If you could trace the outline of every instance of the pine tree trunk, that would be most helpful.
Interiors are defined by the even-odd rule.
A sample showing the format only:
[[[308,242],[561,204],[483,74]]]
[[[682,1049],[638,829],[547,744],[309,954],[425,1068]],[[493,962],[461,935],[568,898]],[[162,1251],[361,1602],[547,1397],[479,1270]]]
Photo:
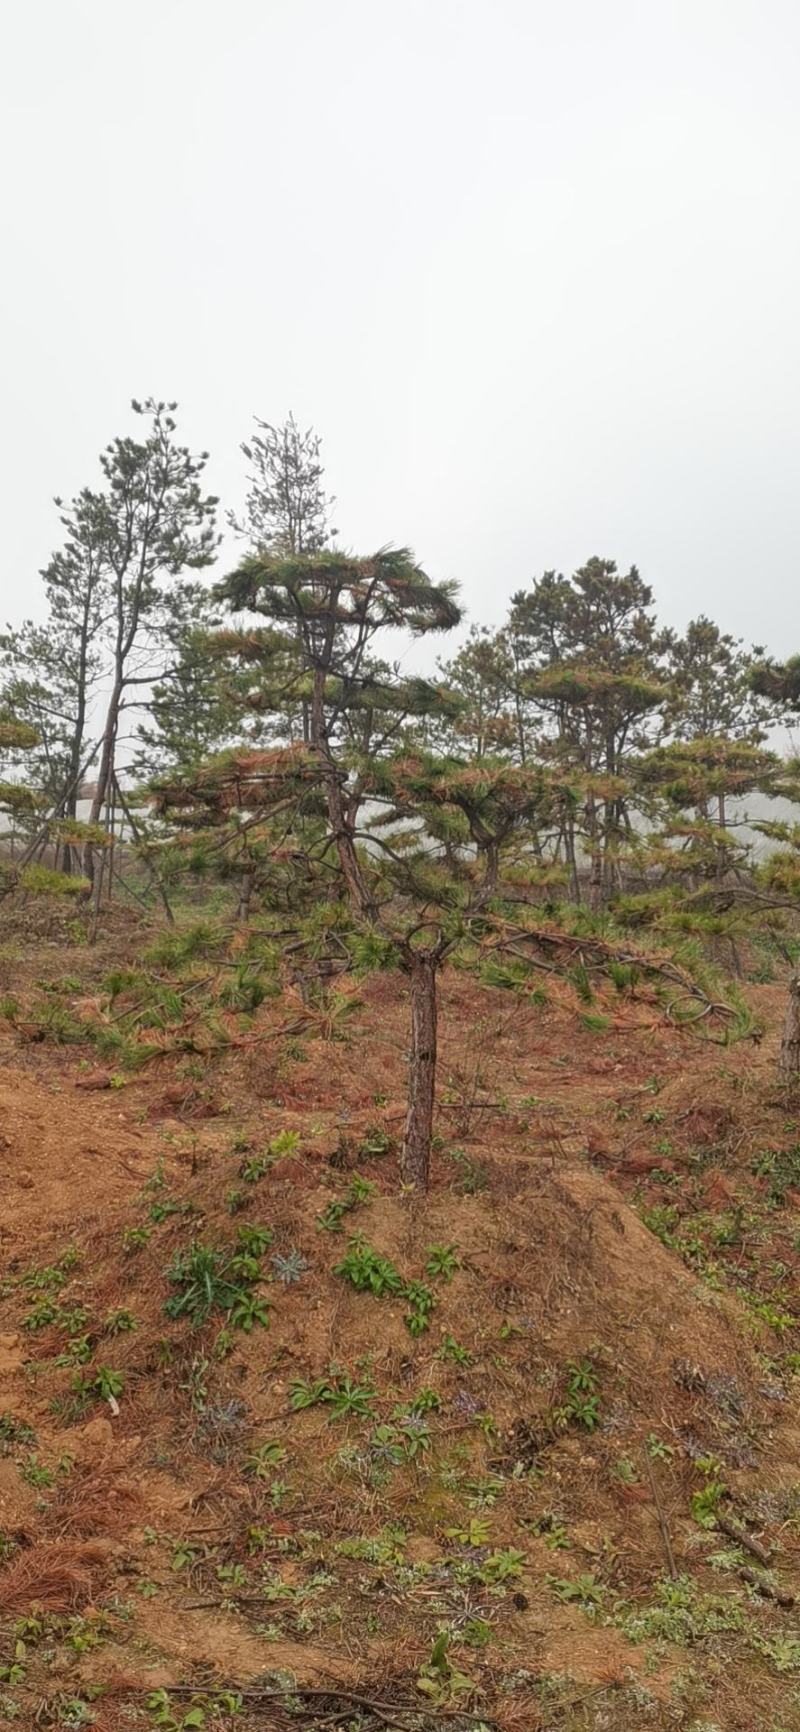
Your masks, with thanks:
[[[255,875],[251,872],[243,872],[241,879],[237,915],[237,919],[245,924],[249,918],[251,901]]]
[[[581,886],[576,853],[574,820],[569,814],[564,821],[563,835],[565,859],[569,869],[570,893],[572,901],[577,905],[581,905]]]
[[[348,812],[340,773],[331,756],[325,731],[324,708],[324,674],[318,669],[315,674],[312,703],[310,709],[310,744],[321,756],[323,768],[323,783],[329,823],[351,905],[357,914],[371,923],[377,922],[378,911],[361,867],[354,841],[354,814]]]
[[[589,889],[589,907],[594,914],[602,909],[603,895],[603,850],[601,832],[595,800],[590,795],[586,808],[586,822],[590,860]]]
[[[783,1030],[778,1065],[779,1078],[784,1083],[794,1085],[800,1083],[800,973],[791,980]]]
[[[124,687],[121,668],[118,667],[107,713],[96,785],[89,816],[89,823],[99,823],[104,805],[107,806],[113,777],[115,772],[114,760],[116,740],[120,709]],[[89,842],[85,847],[83,863],[84,874],[93,886],[95,873],[95,850]]]
[[[725,795],[721,792],[718,796],[718,828],[723,832],[726,828],[726,808]],[[718,879],[722,880],[725,875],[727,861],[725,849],[720,846],[718,850],[716,874]]]
[[[371,923],[376,923],[378,915],[377,907],[369,890],[353,840],[353,826],[348,821],[341,781],[334,765],[325,771],[325,793],[329,823],[351,905],[356,913]]]
[[[401,1180],[406,1185],[425,1192],[428,1188],[435,1091],[437,1048],[437,976],[438,960],[423,953],[416,953],[409,966],[411,997],[411,1029],[408,1086],[408,1105],[401,1159]]]

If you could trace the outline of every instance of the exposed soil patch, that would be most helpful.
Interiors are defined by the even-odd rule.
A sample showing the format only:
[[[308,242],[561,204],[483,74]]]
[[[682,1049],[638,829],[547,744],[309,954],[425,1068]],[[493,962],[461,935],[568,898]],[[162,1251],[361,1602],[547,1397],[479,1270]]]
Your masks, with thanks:
[[[395,1167],[404,1096],[405,989],[394,975],[371,979],[340,1030],[311,1027],[286,1045],[287,1004],[268,1000],[220,1057],[171,1052],[128,1075],[76,1048],[27,1039],[25,1026],[0,1036],[0,1531],[0,1703],[11,1725],[72,1724],[64,1704],[78,1699],[100,1729],[154,1724],[147,1696],[177,1684],[193,1690],[214,1727],[275,1725],[246,1694],[237,1717],[214,1695],[227,1687],[339,1689],[444,1715],[462,1707],[497,1728],[791,1727],[797,1720],[800,1655],[793,1614],[741,1574],[754,1560],[714,1526],[724,1508],[773,1555],[765,1582],[800,1595],[800,1427],[797,1312],[800,1129],[771,1081],[781,990],[757,989],[768,1037],[729,1052],[665,1024],[636,999],[609,1002],[603,1034],[582,1026],[566,988],[540,1008],[453,976],[444,980],[439,1111],[432,1192],[423,1204],[399,1194]],[[197,1245],[214,1254],[239,1297],[233,1305],[191,1299],[187,1260]],[[81,955],[40,933],[37,974],[78,974]],[[349,1724],[335,1696],[305,1699],[301,1724]],[[382,1274],[359,1291],[346,1267],[368,1254]],[[99,966],[88,1012],[107,1018]],[[431,1652],[442,1629],[450,1644],[437,1669]],[[6,985],[19,992],[23,964],[10,961]],[[178,1726],[192,1695],[174,1699]]]

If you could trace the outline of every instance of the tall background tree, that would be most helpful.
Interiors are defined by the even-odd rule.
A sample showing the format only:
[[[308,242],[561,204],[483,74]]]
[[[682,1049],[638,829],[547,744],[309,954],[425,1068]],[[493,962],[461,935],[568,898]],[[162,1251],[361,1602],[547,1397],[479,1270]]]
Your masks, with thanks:
[[[58,815],[75,820],[81,775],[85,770],[87,735],[92,706],[103,671],[104,638],[111,603],[109,569],[96,496],[85,490],[65,506],[57,499],[65,534],[64,546],[55,552],[41,574],[47,611],[43,626],[27,619],[18,630],[9,626],[0,638],[0,668],[3,676],[2,701],[35,730],[39,742],[26,761],[26,778]],[[73,858],[69,843],[63,845],[62,868],[69,873]]]
[[[325,473],[321,455],[321,436],[311,427],[300,429],[291,411],[285,422],[275,424],[256,418],[256,432],[240,447],[249,464],[248,487],[243,516],[229,513],[229,522],[237,533],[247,538],[252,552],[288,557],[316,554],[334,543],[337,532],[331,520],[335,500],[325,491]],[[292,736],[297,732],[308,742],[312,725],[307,698],[301,691],[293,714],[285,697],[280,709]],[[302,646],[298,632],[297,641],[298,659],[302,664]],[[292,646],[287,644],[285,659],[290,661]]]
[[[228,514],[233,529],[247,538],[253,550],[285,555],[315,554],[334,540],[337,533],[330,523],[335,500],[325,493],[320,437],[312,427],[301,431],[291,413],[284,423],[275,424],[256,418],[256,432],[240,447],[250,466],[244,515]]]
[[[617,855],[630,830],[630,794],[626,782],[629,762],[651,739],[647,720],[656,714],[668,696],[663,664],[670,637],[656,625],[653,594],[635,567],[621,574],[613,561],[593,557],[569,578],[551,571],[512,598],[507,630],[516,645],[515,656],[524,693],[547,716],[549,728],[540,750],[564,769],[581,772],[585,794],[577,816],[568,818],[562,840],[576,900],[581,898],[580,853],[589,858],[589,902],[597,910],[618,883]]]
[[[216,498],[202,493],[201,482],[208,453],[193,454],[176,440],[175,404],[149,399],[131,404],[135,414],[147,422],[144,438],[117,437],[100,458],[105,485],[101,491],[84,495],[87,511],[91,511],[110,589],[110,686],[90,821],[96,823],[109,799],[114,775],[117,738],[125,695],[131,688],[153,682],[153,657],[158,645],[158,629],[163,623],[166,589],[188,570],[197,570],[212,563],[218,540],[215,524]],[[91,878],[92,848],[87,848],[84,865]]]

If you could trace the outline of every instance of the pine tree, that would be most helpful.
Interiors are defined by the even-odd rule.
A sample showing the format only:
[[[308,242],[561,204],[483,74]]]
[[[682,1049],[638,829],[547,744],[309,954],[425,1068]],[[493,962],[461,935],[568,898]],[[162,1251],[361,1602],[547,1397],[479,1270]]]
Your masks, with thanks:
[[[5,703],[0,710],[0,833],[5,843],[10,845],[13,858],[13,847],[20,830],[24,834],[37,811],[39,802],[35,790],[13,773],[25,759],[38,748],[40,741],[36,730],[26,721],[15,715]],[[8,866],[2,874],[6,886],[14,880],[15,874]]]
[[[311,428],[300,430],[291,413],[284,423],[276,425],[256,418],[256,433],[240,447],[250,465],[249,486],[243,518],[230,514],[231,527],[247,538],[253,551],[290,556],[318,553],[334,540],[336,533],[329,522],[335,501],[324,491],[324,469],[321,459],[321,437]]]
[[[593,557],[569,579],[552,571],[535,581],[531,591],[517,593],[512,599],[507,631],[514,643],[524,691],[549,720],[550,736],[541,749],[567,770],[582,772],[586,797],[579,817],[566,825],[563,842],[576,900],[580,899],[579,848],[589,854],[589,904],[597,910],[612,891],[617,877],[616,859],[629,834],[630,791],[626,779],[627,761],[649,743],[647,721],[667,700],[670,690],[663,677],[663,659],[670,640],[655,624],[652,592],[635,567],[621,574],[613,561]]]
[[[75,820],[81,775],[86,771],[86,739],[92,703],[103,669],[103,641],[110,608],[109,575],[96,502],[86,489],[67,505],[57,499],[66,540],[42,572],[48,618],[43,626],[28,620],[18,629],[9,628],[0,637],[0,666],[4,672],[3,701],[35,729],[39,742],[27,761],[26,777],[63,818]],[[71,847],[64,843],[63,868],[71,871]]]
[[[505,634],[485,627],[472,626],[467,640],[451,659],[436,663],[442,686],[461,701],[453,719],[433,725],[431,743],[464,752],[477,759],[500,754],[517,755],[523,763],[530,749],[526,737],[520,734],[518,713],[515,702],[515,663]]]
[[[195,570],[211,564],[217,543],[215,528],[216,498],[203,494],[200,485],[208,454],[195,455],[176,442],[175,404],[150,400],[131,403],[135,414],[150,422],[142,439],[121,436],[109,445],[100,460],[105,484],[101,492],[81,494],[82,510],[92,514],[101,559],[109,574],[111,627],[111,684],[90,821],[96,823],[110,795],[115,769],[116,742],[126,691],[153,681],[153,654],[158,648],[158,628],[163,622],[165,590],[188,570]],[[92,876],[91,847],[83,859],[88,876]]]
[[[151,689],[145,715],[137,727],[137,750],[131,766],[134,775],[145,780],[183,766],[195,765],[229,746],[258,735],[259,730],[256,712],[248,706],[249,681],[247,671],[239,665],[232,669],[220,649],[218,634],[222,621],[221,610],[208,588],[201,583],[183,582],[164,594],[159,632],[159,650],[167,665]]]
[[[756,695],[770,700],[780,708],[793,712],[800,709],[800,656],[793,656],[784,663],[777,663],[771,660],[756,662],[750,673],[751,688]]]
[[[346,792],[347,768],[340,755],[345,716],[375,700],[376,682],[369,663],[375,638],[388,629],[401,629],[416,637],[452,628],[460,618],[452,584],[434,585],[405,549],[384,548],[370,558],[358,558],[331,550],[301,557],[251,556],[219,587],[219,594],[236,612],[246,608],[267,618],[279,636],[264,639],[268,655],[297,646],[298,662],[297,679],[308,707],[308,743],[318,763],[333,843],[351,902],[362,917],[374,919],[376,911],[368,883],[360,868],[355,843],[356,812],[349,810]],[[407,698],[410,709],[419,714],[426,691],[432,708],[436,707],[438,692],[419,681],[387,681],[386,693],[396,709]]]
[[[388,948],[411,978],[412,1046],[409,1082],[409,1109],[402,1170],[408,1183],[426,1183],[435,1068],[436,977],[447,943],[440,933],[430,945],[423,941],[429,922],[419,918],[418,875],[406,879],[405,892],[416,906],[398,921],[383,897],[396,891],[365,847],[359,825],[361,797],[354,799],[348,752],[354,717],[387,709],[394,719],[436,708],[438,688],[415,679],[406,683],[371,660],[374,641],[386,630],[403,629],[415,637],[453,628],[460,616],[452,584],[434,585],[406,549],[383,549],[372,557],[359,559],[330,550],[300,557],[251,556],[219,587],[219,594],[236,612],[246,608],[270,621],[260,637],[242,633],[242,652],[252,663],[255,645],[262,645],[265,683],[269,690],[275,651],[297,644],[309,719],[309,742],[234,759],[200,772],[192,781],[160,788],[160,810],[178,812],[185,821],[193,803],[222,820],[227,807],[238,839],[245,827],[247,849],[264,849],[263,887],[283,904],[286,892],[280,874],[271,878],[268,866],[281,859],[275,820],[281,819],[281,845],[303,861],[308,880],[334,867],[345,896],[337,899],[357,929],[373,934],[383,955]],[[361,754],[362,794],[368,791],[362,774],[376,759],[372,750]],[[224,644],[229,651],[236,640],[228,632]]]
[[[726,821],[726,805],[756,791],[770,794],[781,769],[779,757],[749,739],[725,736],[676,739],[641,756],[634,768],[635,781],[643,796],[655,797],[655,815],[662,818],[660,834],[648,837],[650,863],[658,862],[667,872],[689,872],[697,884],[710,877],[723,880],[731,867],[746,865],[751,850],[747,840],[739,840]],[[645,863],[646,847],[640,850],[640,865]],[[682,857],[676,851],[676,844],[683,847]]]

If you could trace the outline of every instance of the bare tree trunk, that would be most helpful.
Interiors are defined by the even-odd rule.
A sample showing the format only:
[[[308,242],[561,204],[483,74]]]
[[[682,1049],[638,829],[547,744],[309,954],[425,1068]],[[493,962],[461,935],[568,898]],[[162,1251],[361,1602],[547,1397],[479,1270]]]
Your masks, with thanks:
[[[254,875],[252,871],[245,871],[241,878],[237,917],[239,921],[246,923],[249,918],[251,900],[254,882]]]
[[[778,1065],[779,1078],[783,1083],[795,1085],[800,1082],[800,974],[796,974],[790,982],[788,999],[783,1030]]]
[[[590,857],[589,893],[589,907],[595,914],[601,910],[603,901],[603,852],[594,802],[592,800],[589,815]]]
[[[314,678],[313,696],[309,714],[311,735],[310,743],[320,755],[323,767],[323,783],[329,823],[351,905],[356,913],[371,923],[377,923],[378,910],[363,873],[354,842],[352,816],[348,814],[341,775],[331,756],[325,730],[324,707],[325,672],[317,668]]]
[[[158,891],[167,920],[170,925],[175,925],[174,915],[161,877],[147,853],[135,820],[115,774],[114,779],[115,794],[122,808],[123,814],[130,827],[135,843],[139,848],[144,862]]]
[[[590,794],[586,806],[586,825],[590,862],[589,885],[589,907],[593,913],[599,912],[603,904],[603,886],[604,864],[603,841],[594,794]]]
[[[106,716],[97,780],[89,816],[89,823],[98,823],[104,806],[108,806],[110,787],[115,774],[114,758],[120,709],[124,687],[122,671],[118,666]],[[94,883],[95,850],[89,842],[84,849],[83,870],[90,883]]]
[[[63,797],[62,816],[76,820],[81,768],[81,762],[87,716],[88,686],[88,668],[91,606],[93,590],[88,588],[85,595],[79,642],[77,707],[70,745],[70,779]],[[77,847],[64,844],[62,869],[66,875],[81,873],[81,852]]]
[[[723,832],[726,828],[726,805],[724,792],[719,792],[718,797],[718,828]],[[726,850],[721,845],[717,851],[716,877],[720,880],[724,878],[726,867]]]
[[[483,849],[484,867],[481,893],[483,898],[487,899],[495,894],[497,888],[499,876],[499,847],[496,841],[490,841]]]
[[[335,767],[331,765],[330,772],[325,774],[325,789],[328,818],[351,905],[360,916],[371,923],[377,923],[378,911],[363,873],[354,842],[352,827],[348,822],[341,782]]]
[[[110,905],[113,897],[113,886],[115,839],[116,816],[115,793],[115,778],[112,774],[110,789],[110,804],[108,808],[108,827],[110,838],[108,853],[107,898]]]
[[[572,816],[568,815],[565,821],[563,832],[565,858],[569,868],[571,900],[578,906],[581,902],[581,888],[577,862],[575,842],[575,828]]]
[[[99,868],[96,870],[93,883],[92,913],[88,937],[88,942],[92,945],[96,942],[99,926],[100,912],[104,875],[106,863],[106,850],[100,850]]]
[[[437,981],[438,959],[423,951],[414,953],[408,967],[410,977],[411,1023],[407,1113],[400,1168],[402,1183],[422,1191],[428,1188],[435,1091],[437,1051]]]

